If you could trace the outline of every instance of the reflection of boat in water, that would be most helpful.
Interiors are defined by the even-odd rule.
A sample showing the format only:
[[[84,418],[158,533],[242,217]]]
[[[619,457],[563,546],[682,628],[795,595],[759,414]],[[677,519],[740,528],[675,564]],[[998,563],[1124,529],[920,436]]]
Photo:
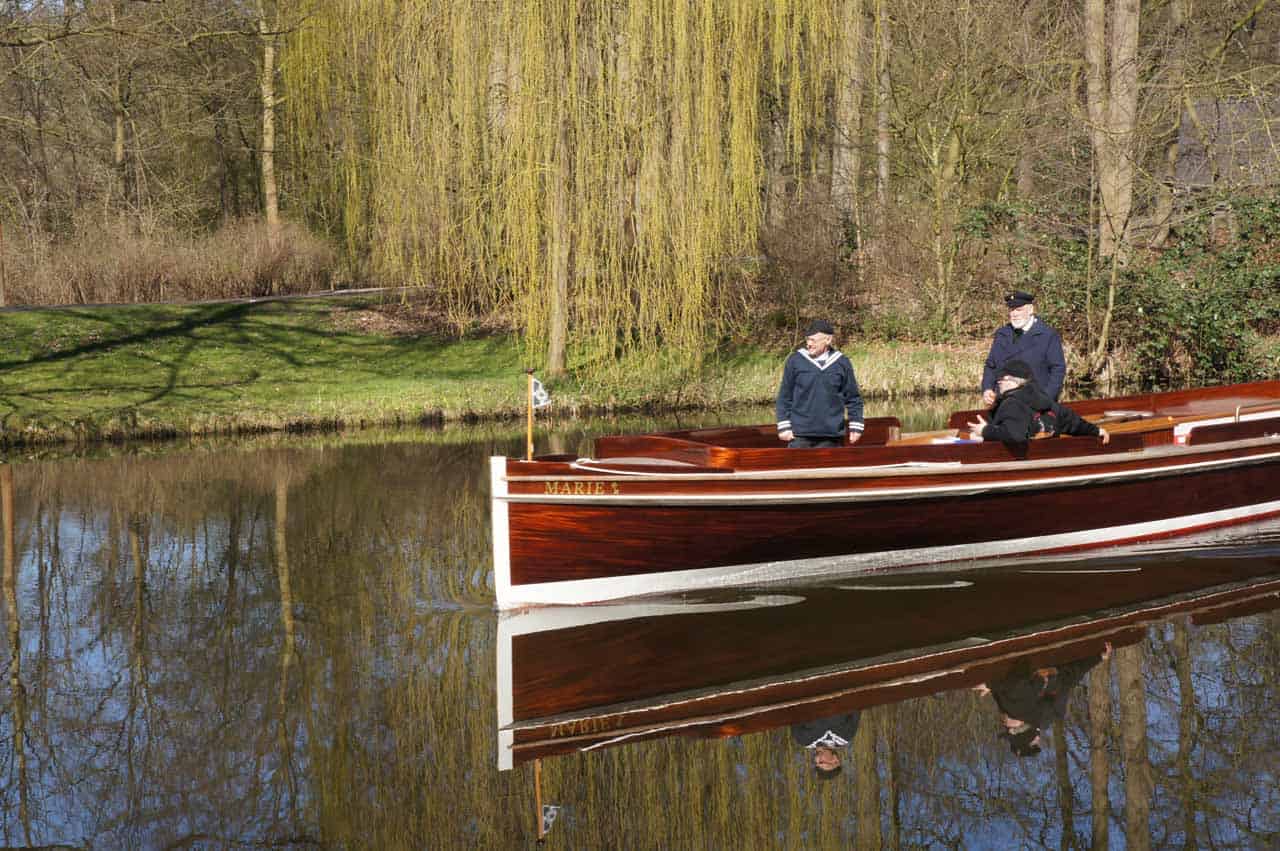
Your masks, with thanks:
[[[773,588],[731,597],[722,591],[671,602],[658,599],[606,606],[537,608],[501,616],[498,639],[499,766],[505,769],[532,759],[675,735],[716,737],[754,732],[997,680],[1021,670],[1063,663],[1101,652],[1105,642],[1120,646],[1138,641],[1150,624],[1179,614],[1205,624],[1280,607],[1280,558],[1204,557],[1152,563],[1136,558],[1080,563],[1044,563],[858,578],[819,588]]]
[[[903,435],[895,418],[870,419],[863,441],[852,447],[795,451],[780,446],[773,425],[598,438],[593,459],[548,455],[529,461],[494,457],[491,468],[496,597],[500,609],[530,604],[589,602],[630,596],[751,584],[782,579],[1032,552],[1055,552],[1173,535],[1280,514],[1280,381],[1072,403],[1073,408],[1112,432],[1109,445],[1092,438],[1057,437],[1014,446],[963,442],[958,430],[975,412],[956,412],[947,431]]]

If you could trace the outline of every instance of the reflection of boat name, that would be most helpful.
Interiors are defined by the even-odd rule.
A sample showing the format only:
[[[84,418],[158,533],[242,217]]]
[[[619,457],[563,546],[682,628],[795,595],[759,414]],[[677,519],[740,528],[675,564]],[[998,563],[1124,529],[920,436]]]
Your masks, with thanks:
[[[621,493],[620,485],[616,482],[552,481],[545,481],[545,494],[554,495],[604,495],[608,494],[617,495]]]
[[[585,734],[607,732],[620,726],[620,719],[592,718],[585,718],[556,724],[552,729],[551,734],[552,738]]]

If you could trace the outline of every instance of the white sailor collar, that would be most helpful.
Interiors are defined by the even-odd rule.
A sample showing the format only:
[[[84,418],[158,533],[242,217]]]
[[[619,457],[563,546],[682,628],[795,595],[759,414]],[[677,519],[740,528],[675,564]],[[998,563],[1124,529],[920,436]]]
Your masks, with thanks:
[[[821,370],[825,369],[838,361],[844,354],[838,350],[830,347],[827,351],[827,356],[820,362],[809,354],[805,348],[801,348],[796,351],[816,367]]]

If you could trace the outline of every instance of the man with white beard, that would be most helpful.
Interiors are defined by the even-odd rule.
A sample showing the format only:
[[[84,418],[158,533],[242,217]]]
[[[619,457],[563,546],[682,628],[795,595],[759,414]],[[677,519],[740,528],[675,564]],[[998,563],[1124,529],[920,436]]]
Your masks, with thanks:
[[[1061,338],[1055,330],[1035,317],[1034,296],[1024,291],[1014,291],[1005,296],[1004,302],[1008,308],[1009,322],[995,332],[992,345],[986,361],[981,385],[983,404],[989,406],[993,404],[997,395],[996,381],[999,377],[998,370],[1009,360],[1018,359],[1030,365],[1035,382],[1054,402],[1059,398],[1065,377],[1066,367]]]

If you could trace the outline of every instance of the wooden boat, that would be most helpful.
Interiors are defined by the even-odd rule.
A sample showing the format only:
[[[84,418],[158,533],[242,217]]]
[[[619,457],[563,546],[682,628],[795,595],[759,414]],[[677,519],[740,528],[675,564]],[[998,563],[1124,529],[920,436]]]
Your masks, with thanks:
[[[966,442],[964,426],[979,411],[956,412],[943,432],[903,433],[897,418],[871,418],[857,446],[789,451],[777,441],[774,425],[597,438],[592,458],[552,454],[531,459],[491,458],[491,503],[497,607],[578,603],[842,573],[954,562],[1000,555],[1054,552],[1180,534],[1280,513],[1280,380],[1070,403],[1077,412],[1106,427],[1112,436],[1107,445],[1094,438],[1058,437],[1014,445]]]
[[[497,644],[498,760],[501,770],[535,759],[677,735],[713,738],[754,732],[995,681],[1008,676],[1099,654],[1108,642],[1115,648],[1142,640],[1150,626],[1177,616],[1200,625],[1280,608],[1280,560],[1274,556],[1238,558],[1217,551],[1180,557],[1041,562],[906,575],[858,577],[816,589],[790,586],[699,593],[692,599],[639,601],[586,607],[536,607],[500,615]]]

